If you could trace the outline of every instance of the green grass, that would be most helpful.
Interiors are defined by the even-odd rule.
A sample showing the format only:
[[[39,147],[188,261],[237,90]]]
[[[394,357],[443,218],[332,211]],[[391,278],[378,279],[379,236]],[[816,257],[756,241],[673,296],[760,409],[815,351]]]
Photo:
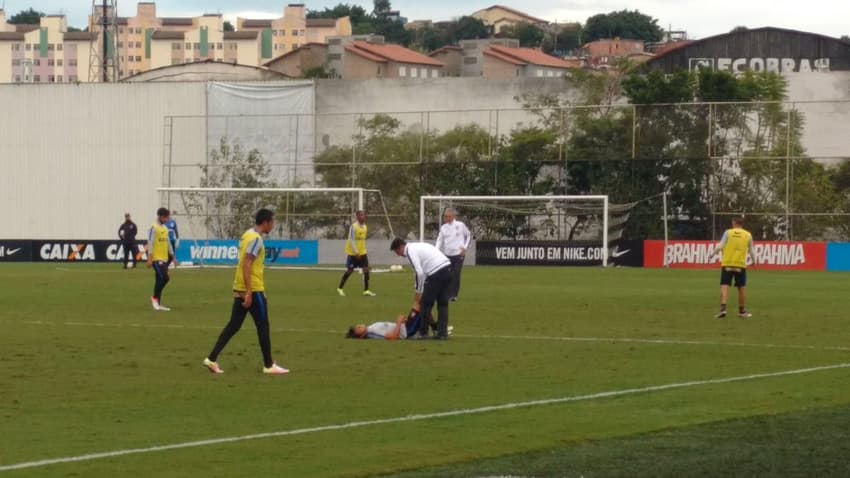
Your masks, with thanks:
[[[410,308],[411,273],[374,275],[375,299],[361,298],[358,275],[348,284],[349,298],[335,297],[337,273],[312,271],[268,271],[267,281],[275,360],[293,370],[288,377],[262,377],[259,351],[250,319],[219,360],[227,374],[213,377],[199,366],[230,314],[232,270],[182,270],[175,273],[162,301],[175,310],[155,315],[148,304],[153,274],[146,270],[124,271],[105,265],[2,265],[0,275],[0,432],[6,437],[0,451],[0,466],[46,459],[430,413],[814,367],[850,362],[848,275],[751,271],[750,301],[754,319],[712,320],[717,304],[717,273],[664,270],[541,268],[466,268],[461,300],[450,308],[456,336],[446,343],[354,341],[341,338],[351,323],[389,320]],[[809,436],[835,437],[818,441],[825,456],[839,456],[850,405],[850,368],[689,387],[548,405],[309,433],[60,464],[6,472],[0,476],[200,476],[368,476],[421,470],[410,476],[478,476],[498,474],[562,476],[730,475],[730,464],[746,461],[723,451],[765,445],[753,456],[754,470],[777,470],[769,465],[805,452]],[[841,460],[824,460],[816,475],[847,475]],[[782,422],[782,433],[761,433],[773,417]],[[680,450],[666,444],[686,443]]]

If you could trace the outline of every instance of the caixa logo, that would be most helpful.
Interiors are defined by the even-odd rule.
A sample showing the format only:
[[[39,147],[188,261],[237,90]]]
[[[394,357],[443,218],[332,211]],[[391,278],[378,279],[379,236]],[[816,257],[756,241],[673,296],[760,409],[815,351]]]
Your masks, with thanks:
[[[39,252],[41,260],[52,261],[96,261],[96,257],[94,245],[90,243],[45,243],[40,248]]]
[[[107,247],[106,252],[107,261],[122,261],[126,259],[126,254],[123,245],[119,243],[120,244],[112,244]],[[145,261],[147,259],[144,245],[136,245],[134,253],[134,261],[137,262]]]

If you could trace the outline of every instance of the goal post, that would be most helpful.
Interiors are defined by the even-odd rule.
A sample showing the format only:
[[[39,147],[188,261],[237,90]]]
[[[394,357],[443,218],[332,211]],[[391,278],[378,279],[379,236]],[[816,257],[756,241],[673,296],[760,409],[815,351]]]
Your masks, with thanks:
[[[601,260],[603,267],[608,266],[608,253],[610,218],[609,201],[608,195],[538,195],[490,196],[436,195],[420,196],[420,213],[419,236],[420,241],[426,241],[426,224],[428,220],[428,216],[425,205],[430,202],[438,202],[441,210],[446,206],[456,207],[459,203],[462,208],[463,202],[481,204],[502,202],[511,203],[526,203],[551,204],[555,202],[560,202],[566,205],[573,203],[596,203],[601,217]],[[528,215],[527,210],[522,213]]]

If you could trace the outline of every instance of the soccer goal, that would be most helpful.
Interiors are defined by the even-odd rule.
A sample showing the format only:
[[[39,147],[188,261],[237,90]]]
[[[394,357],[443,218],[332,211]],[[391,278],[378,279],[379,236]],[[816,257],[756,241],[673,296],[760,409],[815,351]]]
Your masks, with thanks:
[[[580,196],[564,195],[532,195],[528,196],[421,196],[420,201],[420,213],[419,236],[421,241],[432,241],[436,239],[446,208],[452,208],[458,212],[460,220],[466,223],[477,241],[515,241],[529,243],[540,242],[583,244],[585,249],[575,249],[583,261],[587,256],[587,263],[605,266],[609,265],[609,247],[621,237],[630,212],[636,203],[622,204],[611,204],[607,195]],[[555,251],[558,255],[570,252],[561,249]],[[534,248],[533,252],[540,250],[546,255],[545,248]]]
[[[234,242],[253,224],[254,213],[262,207],[275,211],[275,227],[269,235],[267,243],[277,255],[269,266],[289,266],[300,263],[294,259],[306,250],[306,245],[299,248],[298,241],[313,241],[321,239],[344,239],[356,210],[365,210],[372,217],[370,235],[391,238],[395,234],[380,190],[359,188],[247,188],[160,187],[161,202],[169,209],[177,222],[181,240],[177,252],[177,260],[183,265],[201,266],[230,265],[235,254]]]

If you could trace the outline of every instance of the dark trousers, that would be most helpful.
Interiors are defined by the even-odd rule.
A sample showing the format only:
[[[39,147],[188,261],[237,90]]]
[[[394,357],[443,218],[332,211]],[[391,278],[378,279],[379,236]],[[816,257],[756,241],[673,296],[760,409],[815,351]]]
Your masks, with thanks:
[[[450,260],[453,272],[453,281],[452,286],[450,292],[450,298],[455,298],[459,296],[461,273],[465,257],[460,255],[455,256],[448,256],[449,260]]]
[[[136,251],[135,242],[122,242],[122,246],[124,257],[124,266],[128,268],[131,264],[135,265],[135,255]]]
[[[155,284],[153,293],[153,297],[159,300],[161,299],[162,291],[170,280],[168,269],[169,262],[155,261],[153,264],[153,268],[155,272]]]
[[[448,310],[450,298],[451,288],[453,284],[453,274],[451,266],[447,266],[426,278],[421,299],[421,312],[424,317],[428,317],[435,303],[437,304],[437,335],[443,337],[448,337]],[[428,331],[428,321],[423,320],[418,331],[420,335],[426,335]]]
[[[273,363],[271,351],[270,336],[270,328],[268,316],[267,300],[263,292],[253,292],[252,297],[252,304],[250,310],[243,307],[243,298],[235,298],[233,303],[230,320],[221,333],[208,358],[212,361],[216,361],[219,355],[228,343],[240,329],[249,311],[254,321],[265,367],[271,367]]]

